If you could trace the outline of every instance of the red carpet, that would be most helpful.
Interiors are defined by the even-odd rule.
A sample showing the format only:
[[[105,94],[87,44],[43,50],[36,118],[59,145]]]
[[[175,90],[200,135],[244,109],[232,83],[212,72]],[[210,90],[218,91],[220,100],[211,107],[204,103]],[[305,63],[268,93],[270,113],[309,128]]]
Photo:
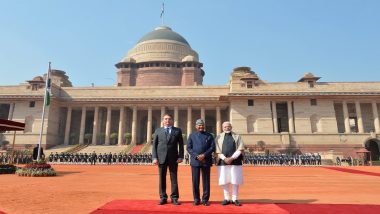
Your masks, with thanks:
[[[210,207],[200,206],[193,206],[192,202],[184,202],[179,206],[169,204],[161,206],[157,205],[157,201],[131,200],[114,200],[92,212],[92,214],[121,214],[125,213],[144,214],[170,213],[191,214],[195,214],[199,213],[204,214],[208,213],[213,214],[219,213],[238,214],[246,213],[259,214],[380,214],[380,205],[364,205],[342,204],[282,204],[248,203],[243,202],[243,206],[237,207],[232,205],[224,206],[220,205],[220,202],[211,202]]]
[[[289,213],[294,214],[379,214],[380,212],[380,205],[364,205],[342,204],[276,204],[280,207],[288,211]]]
[[[201,205],[199,206],[195,206],[190,202],[182,202],[181,206],[176,206],[171,204],[163,205],[157,205],[158,201],[149,201],[139,200],[135,201],[129,200],[115,200],[108,203],[103,206],[92,212],[92,214],[120,214],[124,213],[145,214],[170,213],[191,214],[200,213],[204,214],[208,213],[213,214],[223,214],[221,213],[236,214],[250,213],[257,214],[289,214],[289,212],[281,208],[274,204],[258,204],[256,203],[244,204],[240,208],[233,205],[225,206],[220,205],[220,202],[211,202],[211,206],[207,207]]]
[[[135,145],[137,146],[133,147],[132,151],[129,153],[135,154],[140,152],[144,145],[145,144],[141,144],[139,145]]]
[[[380,178],[380,173],[370,172],[358,170],[348,168],[336,167],[323,167],[327,169],[334,170],[344,172],[350,173],[361,174],[373,176],[379,176]]]

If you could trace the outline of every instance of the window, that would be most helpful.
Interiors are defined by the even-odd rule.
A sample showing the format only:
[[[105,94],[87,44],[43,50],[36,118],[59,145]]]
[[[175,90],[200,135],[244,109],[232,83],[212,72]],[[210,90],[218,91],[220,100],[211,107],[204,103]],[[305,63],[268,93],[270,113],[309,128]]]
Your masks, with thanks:
[[[250,99],[248,101],[248,106],[254,106],[254,100]]]
[[[9,114],[10,110],[10,104],[0,104],[0,119],[8,119]]]
[[[253,88],[253,84],[252,81],[247,81],[247,85],[246,83],[247,88]]]
[[[32,91],[37,91],[38,89],[38,84],[32,84]]]
[[[317,100],[315,99],[310,99],[310,105],[312,106],[316,106],[317,104]]]
[[[349,121],[350,131],[353,133],[357,133],[358,131],[358,127],[357,118],[355,117],[349,117]]]
[[[314,81],[308,81],[309,88],[313,88],[314,86]]]
[[[30,109],[31,108],[35,107],[35,101],[30,101],[29,104]]]

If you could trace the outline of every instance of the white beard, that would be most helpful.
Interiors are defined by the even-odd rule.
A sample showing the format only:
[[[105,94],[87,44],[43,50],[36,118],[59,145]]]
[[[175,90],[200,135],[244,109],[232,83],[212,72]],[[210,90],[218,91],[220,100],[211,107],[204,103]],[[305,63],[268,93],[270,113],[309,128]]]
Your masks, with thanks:
[[[227,134],[231,133],[231,131],[224,131],[224,133],[228,133]]]

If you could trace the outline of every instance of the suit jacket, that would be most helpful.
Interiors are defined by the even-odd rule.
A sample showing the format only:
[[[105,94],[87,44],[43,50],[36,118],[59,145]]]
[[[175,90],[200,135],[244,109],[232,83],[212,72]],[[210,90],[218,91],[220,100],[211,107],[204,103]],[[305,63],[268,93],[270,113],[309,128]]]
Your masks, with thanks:
[[[34,160],[36,160],[38,155],[38,146],[36,146],[33,150],[33,154],[32,155]],[[41,146],[40,151],[40,157],[44,156],[43,149]]]
[[[201,133],[199,132],[194,132],[190,134],[190,135],[187,142],[187,150],[190,155],[191,155],[190,164],[192,166],[211,166],[212,164],[212,154],[215,150],[215,142],[213,137],[210,133],[206,132]],[[200,161],[195,158],[200,154],[204,154],[205,156],[205,162]]]
[[[156,130],[154,134],[153,142],[152,155],[153,159],[158,159],[159,164],[164,164],[166,160],[167,160],[169,164],[174,163],[176,163],[178,159],[183,159],[184,155],[183,138],[181,129],[176,127],[172,127],[171,130],[170,136],[167,136],[165,132],[165,128],[161,127]]]

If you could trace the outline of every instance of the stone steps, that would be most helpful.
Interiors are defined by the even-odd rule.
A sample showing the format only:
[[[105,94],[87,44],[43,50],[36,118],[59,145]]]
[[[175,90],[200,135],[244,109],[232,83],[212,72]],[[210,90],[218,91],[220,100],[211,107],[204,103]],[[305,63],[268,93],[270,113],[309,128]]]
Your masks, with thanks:
[[[91,153],[95,151],[97,154],[102,153],[107,153],[107,154],[111,152],[113,155],[113,153],[117,153],[117,154],[121,152],[125,149],[126,149],[127,145],[119,146],[112,145],[108,146],[103,145],[91,146],[91,145],[79,151],[79,153]]]
[[[52,151],[52,153],[56,153],[56,152],[58,153],[65,152],[70,149],[78,145],[59,145],[54,147],[53,147],[49,149],[44,150],[45,155],[49,155]]]

